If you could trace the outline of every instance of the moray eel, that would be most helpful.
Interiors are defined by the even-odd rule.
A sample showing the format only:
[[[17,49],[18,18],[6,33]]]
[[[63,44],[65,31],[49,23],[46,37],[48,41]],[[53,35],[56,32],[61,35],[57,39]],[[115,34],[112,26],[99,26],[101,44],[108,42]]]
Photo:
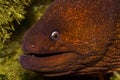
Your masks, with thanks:
[[[22,45],[22,47],[24,54],[20,56],[20,62],[23,68],[37,72],[43,74],[43,76],[58,76],[74,74],[77,75],[90,75],[105,74],[120,70],[120,0],[55,0],[49,7],[44,14],[41,19],[32,26],[25,34],[23,38]]]

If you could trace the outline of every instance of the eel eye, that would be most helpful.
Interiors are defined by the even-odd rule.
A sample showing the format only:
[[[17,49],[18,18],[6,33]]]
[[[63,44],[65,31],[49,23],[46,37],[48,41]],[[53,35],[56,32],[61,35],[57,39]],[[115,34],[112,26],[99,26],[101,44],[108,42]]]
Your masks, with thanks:
[[[53,33],[52,31],[51,38],[54,40],[58,40],[60,36],[59,32],[55,31]]]

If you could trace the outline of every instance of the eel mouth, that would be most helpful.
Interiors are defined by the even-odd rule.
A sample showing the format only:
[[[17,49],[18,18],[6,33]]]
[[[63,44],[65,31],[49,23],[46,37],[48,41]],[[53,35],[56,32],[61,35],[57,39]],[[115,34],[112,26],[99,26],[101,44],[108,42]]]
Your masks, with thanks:
[[[37,57],[41,58],[46,57],[48,57],[55,56],[67,53],[70,53],[68,52],[58,52],[56,53],[50,53],[42,54],[30,53],[26,53],[28,54],[24,53],[25,54],[28,56]]]
[[[42,55],[44,54],[37,54],[33,53],[25,54],[21,55],[19,60],[23,68],[37,72],[43,73],[45,76],[57,76],[71,74],[75,66],[76,65],[72,65],[75,64],[76,60],[77,58],[78,60],[78,55],[73,53],[74,52],[57,52],[59,53],[47,54]]]

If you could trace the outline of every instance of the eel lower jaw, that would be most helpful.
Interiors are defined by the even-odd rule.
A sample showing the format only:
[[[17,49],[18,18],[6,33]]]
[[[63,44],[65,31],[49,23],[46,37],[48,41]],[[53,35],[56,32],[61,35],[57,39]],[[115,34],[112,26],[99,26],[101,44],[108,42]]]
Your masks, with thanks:
[[[72,52],[68,52],[64,53],[65,52],[61,52],[59,53],[57,55],[57,53],[50,55],[46,54],[46,55],[37,54],[33,53],[25,54],[21,55],[19,60],[23,68],[37,72],[43,73],[45,76],[57,76],[71,74],[74,70],[72,69],[77,69],[72,67],[76,67],[76,66],[72,64],[77,64],[77,62],[76,62],[79,56],[76,54]]]

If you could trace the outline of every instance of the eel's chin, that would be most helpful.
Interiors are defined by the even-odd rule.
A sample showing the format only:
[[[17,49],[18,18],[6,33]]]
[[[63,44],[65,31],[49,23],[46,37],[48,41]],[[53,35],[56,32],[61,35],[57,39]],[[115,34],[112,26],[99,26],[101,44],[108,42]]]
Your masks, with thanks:
[[[79,67],[80,69],[80,66],[78,66],[78,58],[79,60],[78,54],[67,52],[69,53],[57,54],[59,55],[45,56],[39,56],[29,55],[25,55],[25,54],[20,56],[20,62],[23,68],[37,72],[41,73],[45,76],[59,76],[66,75],[74,73],[74,71]]]

